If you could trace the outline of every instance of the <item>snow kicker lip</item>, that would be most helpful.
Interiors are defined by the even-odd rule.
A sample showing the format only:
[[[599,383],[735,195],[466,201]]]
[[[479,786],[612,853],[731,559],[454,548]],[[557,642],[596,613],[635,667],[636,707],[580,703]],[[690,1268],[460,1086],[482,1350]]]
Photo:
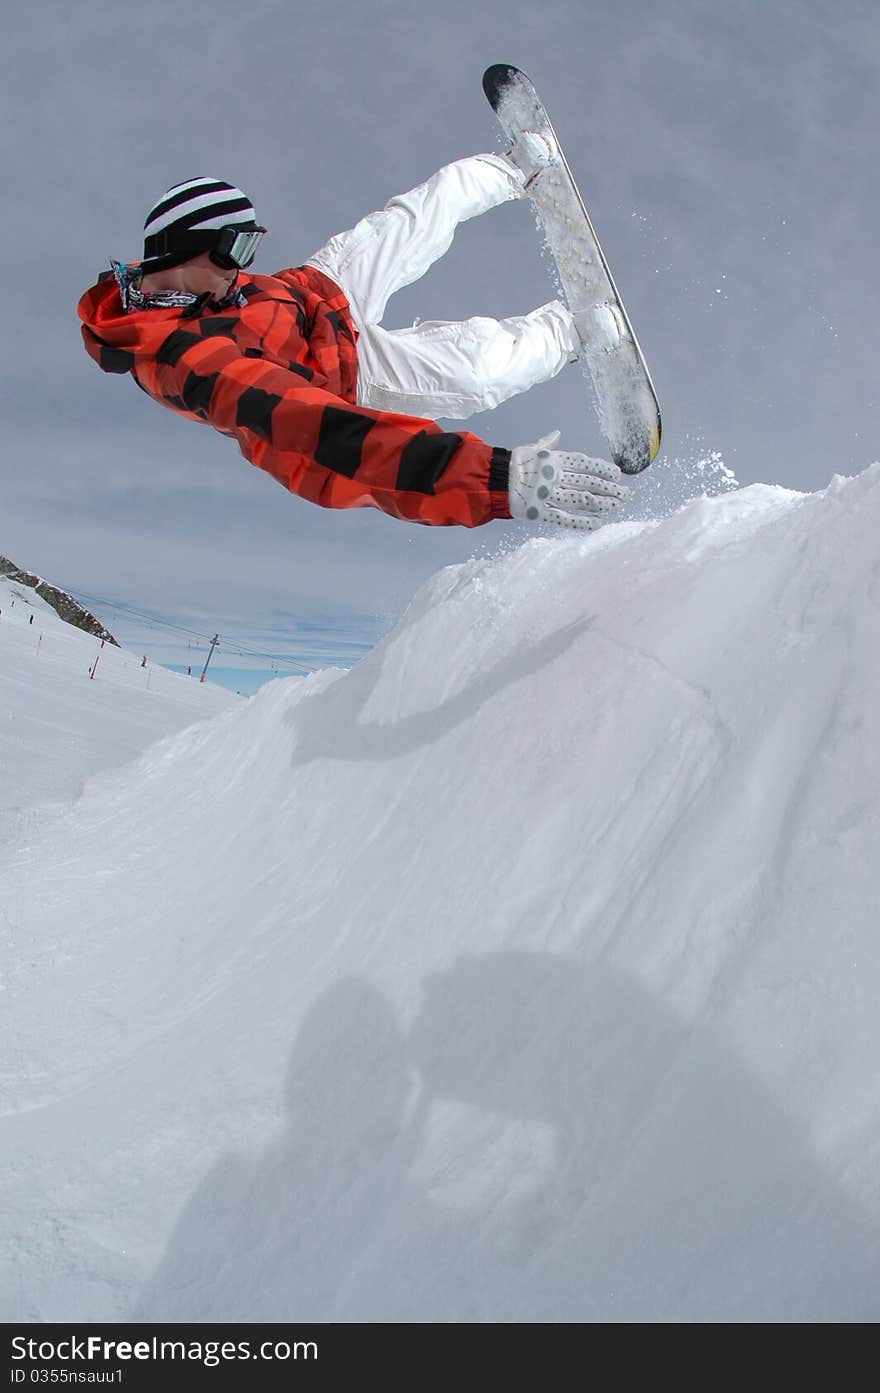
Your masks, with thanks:
[[[535,176],[528,190],[556,267],[561,292],[570,309],[588,316],[597,310],[613,313],[613,323],[620,332],[617,342],[606,331],[586,343],[583,357],[592,378],[602,428],[615,462],[626,475],[645,470],[659,452],[662,429],[659,405],[648,369],[603,251],[546,109],[527,75],[511,64],[494,64],[483,73],[483,89],[507,137],[512,139],[523,130],[534,130],[549,138],[559,158]]]

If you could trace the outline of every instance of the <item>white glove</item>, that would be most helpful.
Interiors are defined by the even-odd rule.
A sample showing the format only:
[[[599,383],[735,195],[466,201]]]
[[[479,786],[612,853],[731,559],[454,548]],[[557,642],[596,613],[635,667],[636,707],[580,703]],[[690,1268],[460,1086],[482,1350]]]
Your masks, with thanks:
[[[509,504],[512,517],[536,523],[545,523],[578,530],[593,530],[606,520],[609,512],[618,508],[630,494],[630,489],[621,483],[621,471],[615,464],[578,453],[558,451],[560,432],[555,430],[534,444],[512,449],[509,476]]]

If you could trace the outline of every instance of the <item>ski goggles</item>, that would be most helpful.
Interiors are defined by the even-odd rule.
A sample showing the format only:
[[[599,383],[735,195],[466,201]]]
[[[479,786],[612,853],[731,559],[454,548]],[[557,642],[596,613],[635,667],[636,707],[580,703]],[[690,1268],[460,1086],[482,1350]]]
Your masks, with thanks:
[[[266,231],[265,228],[244,229],[233,227],[224,227],[218,231],[215,242],[209,253],[211,261],[220,268],[243,270],[252,264],[259,244]]]

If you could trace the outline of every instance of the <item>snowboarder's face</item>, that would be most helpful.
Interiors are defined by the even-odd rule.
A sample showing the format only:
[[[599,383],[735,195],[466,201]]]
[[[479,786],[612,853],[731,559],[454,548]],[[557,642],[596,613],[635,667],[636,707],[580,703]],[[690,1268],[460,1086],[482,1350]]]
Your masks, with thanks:
[[[220,268],[211,261],[209,253],[205,252],[193,257],[179,268],[182,274],[182,288],[198,295],[208,292],[214,299],[220,299],[226,295],[238,275],[238,270]]]
[[[207,293],[215,300],[223,299],[236,279],[238,270],[220,268],[211,261],[209,253],[204,252],[175,267],[162,271],[144,274],[141,288],[147,293],[169,289],[186,291],[199,295]]]

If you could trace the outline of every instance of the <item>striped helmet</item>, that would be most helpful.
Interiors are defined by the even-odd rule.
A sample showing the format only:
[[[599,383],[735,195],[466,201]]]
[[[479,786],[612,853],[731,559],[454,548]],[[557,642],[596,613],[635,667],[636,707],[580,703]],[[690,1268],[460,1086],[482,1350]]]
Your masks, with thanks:
[[[245,194],[238,188],[218,179],[203,177],[182,182],[168,189],[149,212],[144,227],[144,251],[142,267],[147,272],[173,267],[214,246],[219,229],[227,227],[237,227],[243,230],[257,230],[254,208]]]

